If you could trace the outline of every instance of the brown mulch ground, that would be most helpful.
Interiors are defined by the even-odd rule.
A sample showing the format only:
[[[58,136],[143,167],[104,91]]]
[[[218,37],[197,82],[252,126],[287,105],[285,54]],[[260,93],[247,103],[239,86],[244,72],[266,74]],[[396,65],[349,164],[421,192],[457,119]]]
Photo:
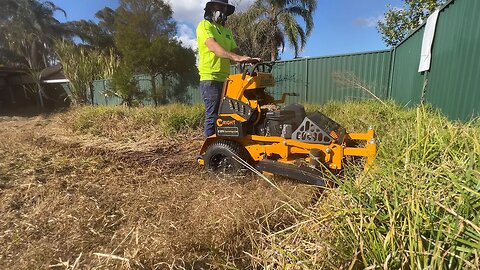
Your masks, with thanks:
[[[195,161],[202,142],[201,131],[195,131],[170,137],[155,136],[133,142],[73,133],[59,115],[30,117],[0,117],[0,269],[201,269],[233,267],[241,269],[252,268],[251,258],[255,252],[255,242],[263,236],[262,231],[266,227],[280,230],[293,223],[295,218],[282,209],[286,202],[308,204],[317,191],[315,188],[285,180],[276,181],[283,194],[258,177],[251,176],[234,179],[208,174]]]

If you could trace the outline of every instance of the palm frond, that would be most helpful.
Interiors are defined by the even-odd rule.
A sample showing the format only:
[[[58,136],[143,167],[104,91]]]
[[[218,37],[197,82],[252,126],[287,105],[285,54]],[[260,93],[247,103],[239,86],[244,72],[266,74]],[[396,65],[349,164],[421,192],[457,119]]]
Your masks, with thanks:
[[[317,5],[317,1],[313,0],[256,0],[246,12],[236,15],[234,24],[230,25],[237,37],[241,36],[240,40],[244,40],[251,47],[268,47],[272,56],[278,56],[279,50],[282,52],[287,44],[295,50],[295,56],[298,56],[299,52],[305,47],[307,39],[310,35],[314,27],[313,14]],[[297,21],[299,18],[304,21],[305,25],[303,26]],[[253,29],[254,33],[250,34],[244,29]],[[247,37],[251,37],[251,40],[247,40]]]

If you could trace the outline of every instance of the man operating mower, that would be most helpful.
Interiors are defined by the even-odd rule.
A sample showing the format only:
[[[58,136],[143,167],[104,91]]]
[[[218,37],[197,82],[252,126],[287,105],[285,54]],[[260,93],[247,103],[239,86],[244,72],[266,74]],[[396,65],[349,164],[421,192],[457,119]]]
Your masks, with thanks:
[[[205,105],[205,119],[204,134],[207,138],[215,133],[215,121],[217,117],[223,85],[225,80],[229,74],[231,61],[238,62],[250,62],[259,61],[260,59],[238,54],[233,52],[237,47],[231,30],[225,27],[225,23],[229,15],[233,14],[236,7],[228,3],[228,0],[212,0],[207,2],[205,8],[204,19],[199,23],[196,31],[197,36],[199,59],[200,89]]]

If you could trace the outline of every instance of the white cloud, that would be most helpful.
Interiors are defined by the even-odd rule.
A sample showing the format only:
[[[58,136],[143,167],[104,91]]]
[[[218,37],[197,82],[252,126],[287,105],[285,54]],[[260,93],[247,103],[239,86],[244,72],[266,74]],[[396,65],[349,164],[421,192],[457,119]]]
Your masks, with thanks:
[[[198,47],[195,35],[193,31],[188,25],[184,24],[179,24],[178,27],[178,34],[176,37],[177,40],[181,41],[184,47],[193,48],[191,49],[196,50]]]
[[[195,25],[203,19],[205,4],[210,0],[168,0],[172,8],[174,13],[173,18],[179,22],[191,24]],[[237,11],[241,11],[246,9],[252,4],[254,0],[230,0],[229,2],[237,7]]]
[[[170,4],[173,10],[173,18],[179,22],[184,23],[188,23],[196,25],[203,17],[203,10],[205,3],[209,0],[200,0],[202,1],[194,0],[170,0]]]
[[[235,10],[240,11],[244,11],[249,7],[251,6],[254,1],[255,0],[230,0],[230,3],[236,6],[238,8]]]
[[[178,34],[176,39],[182,42],[184,46],[196,50],[198,46],[197,45],[195,31],[194,32],[195,26],[203,19],[204,11],[205,4],[210,0],[169,0],[169,4],[171,5],[173,12],[173,17],[178,23]],[[252,4],[254,0],[230,0],[229,2],[237,7],[236,11],[242,11],[248,8]]]
[[[374,17],[362,18],[358,18],[354,21],[354,25],[371,28],[372,27],[376,27],[379,21],[381,21],[384,19],[383,15],[379,15],[381,16]]]

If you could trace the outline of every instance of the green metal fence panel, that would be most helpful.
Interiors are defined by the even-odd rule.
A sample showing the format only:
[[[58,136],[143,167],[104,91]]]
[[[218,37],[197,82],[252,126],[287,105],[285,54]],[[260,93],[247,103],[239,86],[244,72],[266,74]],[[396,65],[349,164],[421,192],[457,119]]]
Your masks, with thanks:
[[[93,87],[94,105],[119,105],[122,103],[122,99],[113,95],[109,91],[110,89],[109,80],[98,80],[93,82]],[[137,75],[133,77],[137,80],[138,86],[140,90],[145,93],[146,98],[140,102],[144,105],[154,105],[154,102],[152,98],[152,80],[150,75]],[[170,84],[164,86],[160,77],[161,76],[157,76],[155,80],[156,87],[157,91],[157,95],[162,96],[167,95],[167,103],[179,102],[175,98],[170,96],[170,92],[176,87],[178,86],[176,81],[174,81]],[[195,103],[197,103],[202,100],[197,93],[196,94],[193,88],[197,89],[199,87],[196,86],[192,87],[187,87],[186,91],[187,101],[193,98]]]
[[[439,16],[432,55],[432,63],[430,72],[428,74],[428,88],[426,94],[426,101],[435,107],[440,108],[443,113],[453,119],[458,119],[467,120],[473,115],[480,115],[480,24],[478,18],[478,14],[480,14],[480,1],[476,0],[456,0],[446,7]]]
[[[145,93],[147,98],[146,98],[141,102],[145,105],[154,105],[154,102],[152,98],[152,76],[148,75],[136,75],[135,78],[137,81],[139,89],[144,93]],[[162,88],[162,81],[159,75],[155,79],[155,80],[157,95],[161,94]]]
[[[370,91],[379,98],[384,99],[388,98],[388,89],[392,52],[391,50],[378,51],[352,54],[317,58],[307,59],[308,63],[308,84],[308,102],[322,104],[332,100],[343,101],[347,100],[368,99],[375,98],[367,92]]]
[[[446,4],[439,14],[432,51],[431,70],[425,73],[418,73],[422,42],[425,25],[419,28],[395,49],[391,98],[403,104],[415,105],[421,102],[423,93],[424,100],[440,110],[451,119],[467,120],[474,116],[478,116],[480,111],[480,77],[477,73],[480,69],[480,25],[478,21],[478,15],[480,11],[480,0],[452,0]]]
[[[306,86],[308,81],[308,78],[306,63],[304,59],[297,60],[283,61],[276,62],[273,68],[272,73],[275,79],[275,86],[267,90],[276,98],[279,99],[283,93],[290,93],[294,92],[300,95],[297,97],[288,97],[286,101],[288,103],[299,103],[306,102],[307,100]]]
[[[202,104],[203,102],[200,91],[198,86],[190,86],[192,87],[188,87],[188,95],[187,99],[190,104]]]
[[[391,98],[401,104],[415,105],[420,103],[421,99],[424,80],[423,75],[418,72],[424,28],[417,31],[399,46],[394,51],[393,62],[394,60],[393,69]]]
[[[286,103],[312,103],[323,104],[331,100],[337,100],[342,101],[356,99],[367,99],[374,98],[366,91],[361,89],[362,86],[374,93],[378,97],[384,99],[388,97],[388,88],[391,66],[392,50],[377,51],[333,56],[313,58],[305,58],[286,61],[280,61],[276,62],[272,70],[275,80],[275,86],[268,90],[277,98],[281,97],[281,94],[287,92],[294,92],[299,94],[299,97],[289,97]],[[236,68],[232,66],[231,73],[239,72]]]
[[[95,105],[109,105],[113,106],[122,104],[122,100],[121,99],[115,96],[113,96],[108,93],[109,87],[109,81],[107,80],[97,80],[93,82],[93,101]]]

